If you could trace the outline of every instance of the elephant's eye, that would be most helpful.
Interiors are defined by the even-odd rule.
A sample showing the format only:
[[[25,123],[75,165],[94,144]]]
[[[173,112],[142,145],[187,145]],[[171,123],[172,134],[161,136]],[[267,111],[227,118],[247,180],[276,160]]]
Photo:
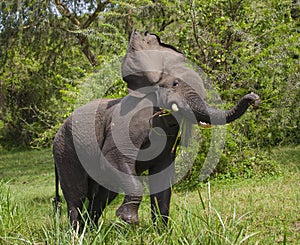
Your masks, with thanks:
[[[175,87],[179,86],[179,84],[178,80],[174,80],[176,81],[173,81],[173,87]]]

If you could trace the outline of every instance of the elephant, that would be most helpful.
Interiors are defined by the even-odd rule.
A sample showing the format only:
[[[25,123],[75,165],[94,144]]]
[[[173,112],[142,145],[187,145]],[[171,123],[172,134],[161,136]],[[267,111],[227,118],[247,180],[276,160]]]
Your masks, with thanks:
[[[125,192],[123,202],[117,210],[116,215],[129,224],[139,224],[138,211],[144,191],[143,183],[139,177],[143,172],[148,171],[148,177],[152,218],[154,224],[158,223],[157,214],[161,217],[163,224],[167,225],[168,221],[171,195],[171,188],[174,181],[174,162],[179,142],[187,141],[182,137],[178,137],[182,120],[186,121],[186,133],[189,137],[189,129],[194,124],[203,123],[217,125],[223,125],[231,122],[242,116],[250,105],[256,109],[260,104],[260,97],[252,92],[244,96],[232,109],[226,110],[217,109],[209,105],[206,100],[206,94],[202,79],[192,68],[187,65],[185,55],[170,45],[163,43],[157,35],[148,32],[142,33],[132,31],[127,51],[122,64],[122,76],[128,87],[129,92],[127,96],[117,99],[97,99],[77,108],[63,124],[55,136],[53,143],[53,150],[56,178],[56,201],[60,200],[58,189],[59,182],[67,204],[70,223],[74,228],[80,227],[82,222],[81,212],[86,198],[88,202],[88,213],[92,222],[96,225],[105,207],[121,192]]]

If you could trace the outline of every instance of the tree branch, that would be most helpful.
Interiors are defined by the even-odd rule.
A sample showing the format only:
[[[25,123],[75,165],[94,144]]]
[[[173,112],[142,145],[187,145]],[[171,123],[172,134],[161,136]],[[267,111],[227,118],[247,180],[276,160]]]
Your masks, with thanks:
[[[100,12],[104,10],[106,6],[109,2],[110,1],[103,1],[105,2],[97,1],[97,5],[98,4],[96,9],[83,24],[82,27],[82,29],[85,29],[90,26],[90,25],[98,16]]]
[[[69,9],[66,4],[63,3],[59,0],[55,0],[55,5],[56,3],[57,8],[61,15],[68,18],[71,22],[73,24],[82,30],[88,28],[91,24],[98,16],[100,12],[104,10],[105,6],[109,3],[109,0],[101,2],[100,0],[97,1],[97,6],[95,10],[88,18],[84,23],[81,23],[76,17]],[[79,34],[78,33],[77,37],[82,48],[82,51],[85,55],[89,61],[92,66],[97,66],[98,62],[95,56],[90,49],[90,45],[87,37]]]
[[[166,27],[176,21],[173,19],[169,20],[171,21],[165,21],[164,19],[159,29],[159,31],[164,31]]]
[[[126,22],[125,24],[125,28],[126,32],[128,35],[128,40],[130,40],[131,35],[133,31],[133,27],[132,14],[132,9],[129,9]]]
[[[76,18],[74,14],[72,13],[71,12],[66,5],[66,4],[63,3],[59,0],[55,0],[55,5],[56,3],[57,8],[60,13],[61,14],[69,19],[70,19],[71,22],[75,25],[79,27],[80,27],[80,21]]]
[[[196,16],[193,4],[194,4],[192,0],[190,3],[190,14],[192,22],[193,34],[195,41],[197,46],[201,52],[204,60],[204,63],[207,64],[207,55],[206,55],[204,50],[202,46],[199,41],[199,37],[205,44],[207,44],[206,40],[204,40],[198,32],[196,20]]]

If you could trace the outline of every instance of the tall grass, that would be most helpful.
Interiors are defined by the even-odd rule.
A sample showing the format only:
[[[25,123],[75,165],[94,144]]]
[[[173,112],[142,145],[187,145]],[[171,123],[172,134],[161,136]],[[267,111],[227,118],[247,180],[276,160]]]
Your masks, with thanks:
[[[140,226],[134,227],[128,225],[116,218],[115,212],[122,201],[122,195],[113,201],[105,211],[99,222],[99,226],[91,228],[86,225],[81,234],[69,228],[66,205],[63,201],[61,214],[54,214],[51,203],[54,193],[54,176],[52,156],[50,150],[8,153],[0,155],[0,219],[0,244],[30,244],[34,245],[51,244],[169,244],[299,244],[300,236],[300,190],[299,186],[300,172],[300,146],[296,147],[282,148],[274,151],[274,156],[282,165],[282,176],[227,181],[215,180],[205,184],[199,185],[198,191],[174,192],[171,202],[170,220],[168,227],[163,230],[153,226],[151,220],[149,198],[145,197],[140,205]]]
[[[144,214],[150,214],[149,205],[145,203],[142,204],[142,212],[144,215],[142,225],[137,227],[129,225],[116,218],[112,212],[106,211],[100,221],[98,227],[91,227],[87,224],[89,220],[86,220],[82,232],[75,231],[69,227],[67,220],[61,216],[59,212],[53,214],[49,223],[43,224],[40,229],[31,230],[30,217],[26,217],[26,213],[20,211],[22,203],[16,203],[11,196],[10,191],[6,183],[1,182],[0,187],[1,191],[0,200],[0,220],[1,224],[0,233],[0,242],[7,244],[80,244],[244,244],[256,233],[246,234],[243,222],[244,217],[250,215],[247,213],[238,217],[234,207],[231,217],[222,216],[214,206],[210,193],[210,183],[207,184],[206,202],[198,191],[198,199],[199,205],[191,207],[186,203],[182,205],[175,205],[168,227],[163,227],[160,225],[154,226],[150,220]],[[28,231],[21,227],[25,223]],[[19,228],[24,233],[17,232]]]

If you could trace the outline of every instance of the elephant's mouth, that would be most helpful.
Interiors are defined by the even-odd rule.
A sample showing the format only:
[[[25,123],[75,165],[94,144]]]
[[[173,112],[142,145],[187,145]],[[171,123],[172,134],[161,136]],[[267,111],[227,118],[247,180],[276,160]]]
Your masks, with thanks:
[[[206,128],[210,128],[213,126],[211,124],[200,121],[199,120],[198,125],[199,127]]]
[[[150,117],[149,122],[151,122],[151,119],[155,118],[153,117],[158,117],[167,116],[175,112],[175,113],[179,111],[177,106],[176,104],[172,104],[172,110],[167,109],[163,108],[160,108],[160,110],[153,114],[151,118]],[[211,128],[212,126],[212,124],[200,121],[197,123],[199,127],[204,128]]]
[[[204,128],[210,128],[213,126],[209,123],[204,122],[202,121],[198,121],[197,119],[197,123],[199,127]],[[175,113],[179,112],[179,108],[176,103],[172,103],[171,108],[171,110],[167,110],[170,113],[176,112]],[[189,118],[190,116],[191,111],[188,111],[188,113],[184,112],[184,115],[187,117],[185,118]],[[194,118],[193,116],[191,120],[194,121],[195,117]],[[166,112],[166,110],[164,110],[162,111]],[[181,112],[183,111],[181,110],[180,110]],[[195,115],[194,112],[193,115]]]

